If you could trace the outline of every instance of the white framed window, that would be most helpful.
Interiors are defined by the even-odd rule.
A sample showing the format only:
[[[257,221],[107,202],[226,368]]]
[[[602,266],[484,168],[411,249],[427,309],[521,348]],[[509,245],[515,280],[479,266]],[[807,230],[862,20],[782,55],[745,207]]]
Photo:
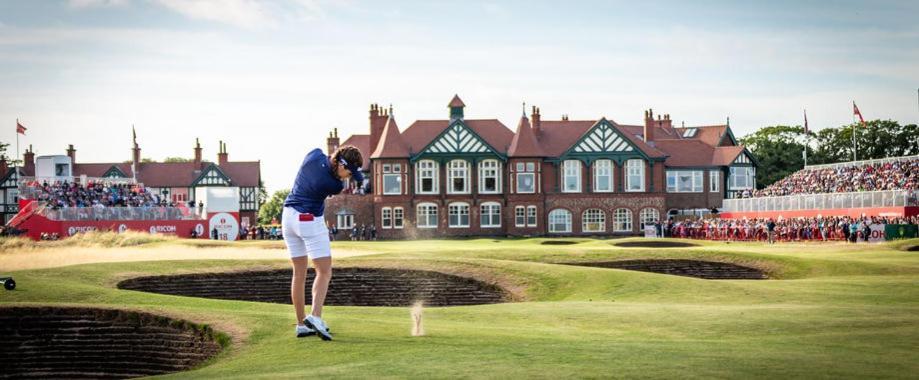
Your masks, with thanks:
[[[536,181],[535,164],[532,162],[517,162],[515,166],[516,186],[516,193],[536,193]]]
[[[354,225],[354,214],[337,214],[336,217],[336,222],[338,229],[343,230],[353,229]]]
[[[645,225],[657,223],[660,219],[660,215],[658,210],[653,208],[645,208],[640,211],[640,221],[642,229],[643,229]]]
[[[497,228],[501,226],[501,207],[499,203],[493,202],[483,203],[480,207],[480,224],[482,228]]]
[[[729,179],[730,189],[733,190],[752,189],[755,184],[755,168],[751,167],[736,167],[732,166],[730,169],[730,175]]]
[[[381,229],[392,229],[392,208],[388,207],[381,208]]]
[[[402,185],[401,164],[382,164],[383,174],[382,176],[383,180],[383,195],[398,195],[402,194]]]
[[[639,159],[631,159],[626,161],[626,191],[631,192],[640,192],[645,190],[645,164],[643,160]]]
[[[479,193],[492,194],[501,192],[501,165],[498,160],[488,159],[479,163],[478,173]]]
[[[528,227],[536,227],[537,225],[537,208],[535,205],[531,205],[527,207],[527,218],[526,223]]]
[[[525,227],[526,225],[526,208],[523,206],[516,206],[515,209],[515,226],[518,227]]]
[[[421,160],[416,165],[416,193],[421,194],[438,194],[438,176],[439,168],[437,162],[430,160]]]
[[[669,170],[666,172],[667,192],[703,192],[703,171],[699,170]]]
[[[549,220],[549,233],[570,233],[572,223],[571,214],[568,210],[562,209],[556,209],[549,212],[548,218]]]
[[[720,192],[721,174],[721,170],[709,170],[710,188],[709,192]]]
[[[613,169],[612,162],[607,159],[602,159],[594,162],[593,167],[594,181],[593,192],[612,192],[614,183],[613,178]]]
[[[448,224],[450,228],[467,228],[470,226],[469,219],[469,204],[465,203],[458,203],[449,203],[448,210]]]
[[[393,227],[397,229],[402,229],[404,226],[404,209],[401,207],[394,207],[393,210]]]
[[[422,203],[417,206],[416,220],[418,228],[437,228],[438,224],[438,206],[432,203]]]
[[[619,232],[632,232],[632,214],[631,210],[623,208],[619,208],[614,211],[614,231]]]
[[[606,231],[606,226],[605,221],[606,217],[605,212],[599,209],[588,209],[583,212],[582,217],[582,232],[602,232]]]
[[[563,163],[562,192],[571,193],[576,193],[581,191],[581,162],[577,160],[565,160]]]
[[[448,194],[466,194],[470,192],[469,187],[469,165],[467,161],[458,159],[456,160],[452,160],[448,162]]]

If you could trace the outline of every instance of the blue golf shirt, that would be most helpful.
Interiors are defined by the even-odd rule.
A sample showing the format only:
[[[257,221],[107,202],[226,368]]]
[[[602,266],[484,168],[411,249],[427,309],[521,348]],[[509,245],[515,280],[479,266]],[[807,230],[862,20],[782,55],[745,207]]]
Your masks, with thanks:
[[[340,193],[344,187],[344,183],[335,177],[332,171],[329,158],[318,148],[308,153],[301,164],[291,191],[285,200],[284,206],[293,208],[301,213],[310,213],[317,217],[324,215],[324,201],[328,196]]]

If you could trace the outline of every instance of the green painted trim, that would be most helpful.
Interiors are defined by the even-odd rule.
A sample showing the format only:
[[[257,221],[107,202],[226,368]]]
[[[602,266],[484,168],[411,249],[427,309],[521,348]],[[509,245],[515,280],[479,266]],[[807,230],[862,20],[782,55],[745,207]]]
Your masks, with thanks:
[[[645,173],[650,176],[649,177],[649,192],[654,192],[654,162],[652,161],[653,162],[649,162],[649,173]]]
[[[725,137],[729,137],[731,141],[734,146],[738,145],[737,139],[735,137],[730,127],[731,126],[727,126],[725,131],[721,136],[719,139],[717,146],[721,146],[723,142]]]
[[[228,176],[214,163],[210,163],[210,165],[204,170],[202,172],[192,183],[192,187],[198,187],[201,180],[203,180],[206,176],[212,169],[217,171],[217,172],[228,184],[223,186],[232,186],[232,182]],[[204,186],[221,186],[219,185],[201,185]]]
[[[634,158],[641,158],[650,161],[650,157],[638,147],[632,143],[630,139],[626,136],[611,122],[604,117],[599,120],[592,126],[574,143],[559,157],[560,161],[571,157],[575,157],[582,160],[589,159],[608,158],[612,159],[617,156],[639,156]],[[593,131],[602,125],[607,126],[632,148],[634,152],[624,152],[620,153],[612,152],[575,152],[574,149],[590,136]],[[623,158],[617,158],[621,162]]]
[[[109,177],[110,173],[115,173],[119,175],[119,178],[128,178],[128,176],[116,166],[112,165],[102,176],[103,178],[108,177]]]
[[[472,129],[465,124],[461,118],[453,121],[433,139],[420,150],[418,154],[413,155],[408,159],[412,164],[423,159],[428,159],[432,157],[436,157],[442,160],[446,158],[461,158],[494,157],[507,163],[507,156],[500,153],[483,138]],[[428,149],[447,134],[458,123],[489,149],[492,151],[489,153],[483,153],[479,152],[473,153],[463,153],[459,152],[443,153],[425,153]]]

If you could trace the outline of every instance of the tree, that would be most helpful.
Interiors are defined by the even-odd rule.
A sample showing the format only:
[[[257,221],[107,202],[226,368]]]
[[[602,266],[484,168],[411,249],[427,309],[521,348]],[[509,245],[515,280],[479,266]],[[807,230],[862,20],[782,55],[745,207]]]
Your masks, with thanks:
[[[757,186],[761,188],[767,186],[788,175],[803,168],[803,155],[805,136],[803,127],[778,125],[763,128],[750,135],[741,138],[740,142],[747,147],[756,158],[759,165],[757,169]]]
[[[259,207],[260,208],[268,199],[268,193],[263,181],[259,178],[258,189],[258,194],[257,203]]]
[[[189,162],[193,161],[190,159],[182,157],[166,157],[163,162],[168,163],[174,163]]]
[[[259,210],[258,220],[260,224],[270,224],[273,219],[280,221],[285,200],[290,191],[289,189],[276,191],[266,203]]]
[[[7,162],[9,166],[17,166],[22,164],[22,159],[19,157],[12,157],[12,158],[8,155],[7,150],[10,144],[8,143],[0,142],[0,156],[7,158]],[[7,173],[0,173],[1,176]]]
[[[817,133],[817,163],[830,163],[850,161],[853,159],[853,145],[852,138],[854,129],[857,146],[858,160],[863,160],[912,155],[919,153],[919,128],[916,124],[901,125],[897,122],[889,120],[870,120],[863,127],[860,123],[831,128],[823,129]]]

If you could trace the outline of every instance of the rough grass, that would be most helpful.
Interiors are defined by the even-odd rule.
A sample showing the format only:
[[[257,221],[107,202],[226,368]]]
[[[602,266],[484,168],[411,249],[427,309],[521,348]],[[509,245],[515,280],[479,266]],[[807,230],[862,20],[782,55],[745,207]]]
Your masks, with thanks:
[[[607,240],[576,239],[581,243],[568,246],[542,246],[542,239],[474,240],[335,243],[333,251],[366,251],[377,255],[335,260],[337,265],[365,265],[427,269],[475,276],[518,289],[520,303],[425,309],[425,337],[411,337],[410,308],[328,307],[324,315],[337,336],[334,342],[293,338],[293,314],[288,305],[201,299],[115,290],[117,280],[133,276],[286,266],[286,260],[197,260],[90,264],[13,272],[19,285],[16,291],[0,293],[0,306],[16,304],[72,304],[127,308],[180,317],[224,331],[234,340],[229,350],[207,366],[175,377],[226,378],[295,378],[328,376],[354,378],[636,377],[669,378],[914,378],[919,369],[919,254],[902,250],[919,240],[882,245],[810,244],[781,245],[701,243],[699,247],[661,249],[612,247]],[[612,269],[558,265],[563,262],[644,258],[693,258],[767,267],[778,279],[758,281],[715,281]],[[243,248],[256,252],[272,245],[242,242],[226,247],[194,248],[216,253]],[[189,249],[183,242],[157,242],[155,251],[170,247]]]
[[[122,233],[91,231],[60,240],[50,241],[37,241],[24,237],[0,237],[0,253],[49,248],[74,247],[101,247],[105,248],[116,247],[132,247],[158,243],[178,241],[177,237],[166,235],[155,235],[143,232],[129,231]]]

